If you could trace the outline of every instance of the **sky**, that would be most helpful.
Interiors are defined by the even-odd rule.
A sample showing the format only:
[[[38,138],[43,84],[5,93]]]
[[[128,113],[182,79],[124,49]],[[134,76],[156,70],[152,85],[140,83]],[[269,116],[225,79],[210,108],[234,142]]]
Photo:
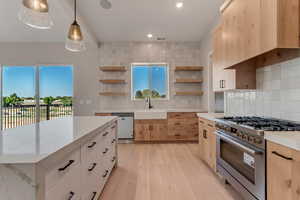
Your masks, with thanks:
[[[166,81],[167,75],[166,77],[167,72],[167,68],[164,66],[151,66],[153,67],[145,66],[135,66],[133,69],[133,88],[134,94],[139,90],[150,89],[158,91],[161,95],[166,94],[167,80]]]
[[[70,66],[40,66],[40,97],[51,96],[55,97],[58,96],[73,96],[73,68]],[[8,96],[14,93],[21,97],[33,97],[35,93],[35,67],[26,66],[22,67],[22,66],[15,67],[11,66],[3,66],[3,96]]]

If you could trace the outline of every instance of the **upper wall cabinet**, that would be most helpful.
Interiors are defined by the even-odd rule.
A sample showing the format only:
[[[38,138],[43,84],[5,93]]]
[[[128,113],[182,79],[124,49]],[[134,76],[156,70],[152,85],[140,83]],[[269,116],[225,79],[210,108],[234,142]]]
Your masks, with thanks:
[[[233,0],[229,6],[223,11],[222,21],[224,46],[225,51],[224,62],[225,67],[231,66],[235,64],[250,58],[258,54],[259,53],[260,29],[260,24],[259,26],[260,18],[260,0],[253,0],[249,1],[241,0]]]
[[[224,48],[226,47],[224,36],[225,38],[224,29],[225,24],[221,23],[215,30],[214,35],[214,39],[213,46],[214,50],[213,55],[213,88],[215,92],[221,92],[226,90],[241,89],[256,89],[256,69],[254,61],[249,61],[242,64],[236,69],[225,69],[226,64],[227,60],[226,57],[230,54],[229,49]]]
[[[220,38],[215,37],[215,40],[221,40],[223,41],[214,43],[221,43],[221,48],[214,49],[215,54],[221,54],[223,55],[217,59],[221,59],[221,61],[214,60],[213,62],[222,63],[223,68],[238,68],[238,64],[242,63],[250,59],[279,48],[300,48],[299,35],[300,16],[299,11],[299,0],[253,0],[249,1],[245,0],[231,0],[229,4],[223,9],[221,19],[222,33],[216,33],[223,36]],[[217,52],[222,50],[222,53]]]

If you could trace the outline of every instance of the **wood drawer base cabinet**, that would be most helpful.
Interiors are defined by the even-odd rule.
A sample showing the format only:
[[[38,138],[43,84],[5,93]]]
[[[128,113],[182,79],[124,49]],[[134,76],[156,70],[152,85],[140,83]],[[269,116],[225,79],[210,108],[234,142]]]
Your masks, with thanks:
[[[173,142],[180,141],[198,141],[198,126],[197,117],[196,113],[168,113],[168,118],[165,120],[135,120],[135,141],[140,142],[162,142],[175,141]]]
[[[3,200],[97,200],[99,197],[113,169],[117,164],[117,121],[112,122],[87,135],[76,144],[70,145],[40,161],[34,164],[4,164],[0,165],[0,199]]]
[[[216,130],[214,121],[210,121],[205,119],[199,118],[199,146],[201,159],[213,170],[216,171],[216,136],[215,132]]]
[[[273,200],[299,200],[300,198],[300,152],[291,149],[268,141],[267,146],[267,193],[268,199]]]

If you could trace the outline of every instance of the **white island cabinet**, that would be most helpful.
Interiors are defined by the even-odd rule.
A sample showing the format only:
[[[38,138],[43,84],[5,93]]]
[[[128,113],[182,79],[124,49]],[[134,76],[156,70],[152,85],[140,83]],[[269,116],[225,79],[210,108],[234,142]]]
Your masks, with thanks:
[[[0,135],[0,200],[97,200],[113,169],[117,164],[117,117],[70,117],[41,122],[36,124],[3,131]]]

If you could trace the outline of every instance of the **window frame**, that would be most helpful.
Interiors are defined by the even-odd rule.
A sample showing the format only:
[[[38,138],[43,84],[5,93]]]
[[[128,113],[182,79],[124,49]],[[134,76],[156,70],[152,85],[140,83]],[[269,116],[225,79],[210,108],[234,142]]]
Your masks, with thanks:
[[[152,67],[153,66],[157,66],[157,65],[166,67],[167,72],[166,73],[167,77],[166,78],[166,90],[167,88],[166,94],[166,98],[153,98],[150,100],[155,101],[169,101],[170,99],[170,81],[169,83],[170,76],[169,72],[170,72],[169,68],[169,64],[168,63],[160,62],[158,63],[131,63],[131,100],[134,101],[144,101],[144,99],[136,99],[135,96],[133,89],[134,89],[133,84],[133,79],[134,81],[133,74],[133,68],[138,66],[141,65]]]
[[[74,113],[75,108],[74,104],[75,82],[75,69],[74,64],[29,64],[25,63],[24,65],[20,64],[0,64],[0,131],[3,131],[3,123],[2,119],[3,105],[3,68],[6,67],[32,67],[36,70],[34,70],[35,74],[35,95],[36,115],[35,123],[37,123],[41,122],[40,119],[40,68],[43,67],[49,67],[53,66],[58,67],[64,67],[68,66],[72,67],[72,84],[73,90],[72,88],[73,107],[72,117],[76,115]]]

